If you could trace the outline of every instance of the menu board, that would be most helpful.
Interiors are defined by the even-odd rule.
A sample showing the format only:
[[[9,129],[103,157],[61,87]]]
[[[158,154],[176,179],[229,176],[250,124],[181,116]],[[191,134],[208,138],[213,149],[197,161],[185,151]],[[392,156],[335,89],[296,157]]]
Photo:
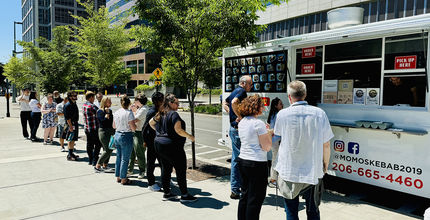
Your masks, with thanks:
[[[251,92],[271,92],[273,93],[286,92],[286,54],[282,52],[278,52],[276,53],[271,53],[258,55],[239,57],[225,59],[225,92],[230,92],[237,88],[241,76],[246,75],[250,75],[253,82],[253,87]]]

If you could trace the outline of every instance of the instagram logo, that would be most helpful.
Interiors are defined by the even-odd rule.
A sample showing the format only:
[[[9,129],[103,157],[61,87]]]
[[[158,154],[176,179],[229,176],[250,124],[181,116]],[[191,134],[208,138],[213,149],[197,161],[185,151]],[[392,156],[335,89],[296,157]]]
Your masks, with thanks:
[[[343,152],[345,147],[344,147],[345,145],[343,141],[337,140],[335,141],[334,142],[334,150],[338,152]]]

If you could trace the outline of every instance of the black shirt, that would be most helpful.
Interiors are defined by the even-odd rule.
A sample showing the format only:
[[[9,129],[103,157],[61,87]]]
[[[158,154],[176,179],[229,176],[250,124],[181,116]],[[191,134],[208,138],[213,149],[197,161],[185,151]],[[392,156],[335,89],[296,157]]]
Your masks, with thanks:
[[[233,99],[236,98],[238,98],[240,102],[241,101],[247,97],[247,94],[244,88],[240,87],[237,87],[230,95],[230,96],[226,98],[226,101],[229,105],[229,114],[230,122],[231,126],[237,128],[238,123],[236,121],[237,117],[233,110],[232,103]]]
[[[174,125],[175,125],[177,121],[180,121],[182,129],[186,130],[185,123],[180,117],[179,114],[175,111],[169,111],[167,114],[162,117],[161,117],[160,121],[156,123],[156,136],[155,141],[161,144],[168,144],[177,143],[182,145],[186,142],[186,138],[179,135],[178,135],[174,129]]]
[[[58,104],[64,101],[63,100],[60,96],[56,98],[54,98],[54,102],[56,102]]]
[[[109,128],[112,129],[113,121],[113,117],[112,110],[108,109],[107,111],[101,110],[103,109],[98,109],[97,112],[97,119],[99,122],[99,124],[100,128],[109,129]],[[110,114],[109,118],[105,118],[106,114]]]
[[[63,113],[64,111],[64,116],[66,121],[70,119],[71,119],[72,122],[78,122],[79,118],[79,111],[77,106],[76,103],[70,102],[69,102],[64,106]]]
[[[147,113],[142,132],[143,134],[144,142],[152,144],[156,136],[156,132],[153,130],[149,124],[149,121],[157,114],[158,110],[154,106],[150,108]]]
[[[391,85],[387,86],[384,90],[384,105],[408,104],[412,106],[414,105],[414,99],[413,94],[411,90],[412,87],[403,83],[397,86],[393,85]]]

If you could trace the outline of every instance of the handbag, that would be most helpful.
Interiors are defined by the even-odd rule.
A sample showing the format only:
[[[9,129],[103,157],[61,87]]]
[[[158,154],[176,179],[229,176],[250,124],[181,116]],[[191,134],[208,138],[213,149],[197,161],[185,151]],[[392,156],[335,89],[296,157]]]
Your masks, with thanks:
[[[110,140],[108,146],[109,149],[112,150],[116,149],[116,147],[114,143],[115,141],[114,136],[113,134],[110,138]]]

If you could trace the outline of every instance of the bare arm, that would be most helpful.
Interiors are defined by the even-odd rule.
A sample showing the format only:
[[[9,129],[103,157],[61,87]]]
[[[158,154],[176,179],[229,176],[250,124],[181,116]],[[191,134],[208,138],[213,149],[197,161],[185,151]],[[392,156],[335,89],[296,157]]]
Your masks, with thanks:
[[[73,126],[70,118],[69,120],[68,118],[67,123],[69,127],[69,131],[71,132],[75,131],[73,130]]]
[[[115,130],[116,129],[116,125],[114,120],[112,126]]]
[[[240,102],[238,98],[234,98],[232,101],[232,103],[231,103],[233,111],[237,117],[237,120],[235,120],[239,122],[242,118],[238,111],[238,107],[239,103]]]
[[[133,121],[129,121],[128,123],[130,127],[133,132],[137,129],[136,128],[135,120],[131,120]]]
[[[261,135],[258,136],[260,145],[263,150],[267,152],[270,151],[270,150],[272,146],[272,140],[273,130],[269,130],[268,133]]]
[[[222,105],[224,109],[228,114],[229,112],[229,104],[225,101],[223,101]]]
[[[193,136],[189,134],[184,130],[183,130],[181,126],[181,122],[179,121],[177,121],[174,126],[175,132],[179,135],[183,137],[185,137],[189,139],[193,142],[195,141],[195,140],[194,136]]]
[[[22,95],[18,97],[18,101],[20,102],[24,102],[29,103],[29,100],[23,99],[23,96],[25,95]]]
[[[155,131],[156,130],[156,126],[155,128],[157,122],[153,119],[155,118],[152,118],[149,122],[150,127]]]
[[[41,111],[43,114],[47,114],[47,113],[51,112],[51,109],[49,109],[45,110],[45,104],[43,104]]]
[[[329,141],[323,144],[323,163],[324,167],[323,169],[325,174],[327,172],[329,164],[330,156],[330,143]]]

